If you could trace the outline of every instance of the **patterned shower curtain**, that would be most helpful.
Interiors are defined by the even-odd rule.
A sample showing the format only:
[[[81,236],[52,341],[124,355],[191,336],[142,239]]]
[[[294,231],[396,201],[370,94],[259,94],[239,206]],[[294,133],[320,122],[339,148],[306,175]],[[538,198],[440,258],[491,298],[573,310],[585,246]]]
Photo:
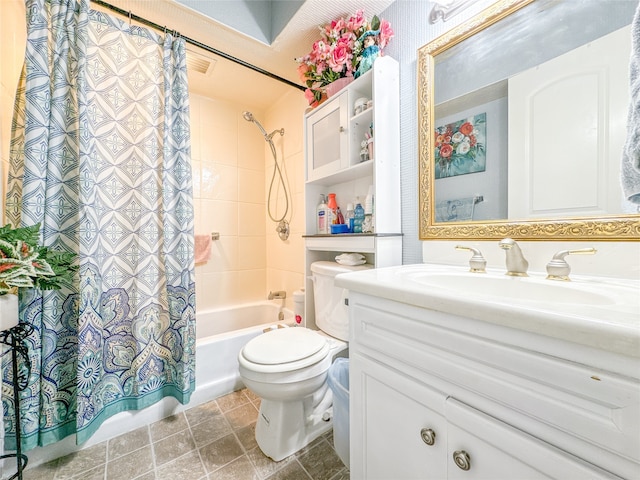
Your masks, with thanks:
[[[184,40],[142,29],[89,8],[89,0],[27,0],[27,50],[14,113],[10,174],[6,204],[8,220],[14,225],[42,224],[43,244],[78,254],[80,268],[77,282],[60,291],[21,291],[20,320],[35,325],[35,332],[27,339],[32,367],[27,389],[21,393],[23,449],[49,444],[75,432],[78,444],[83,442],[110,416],[125,410],[142,409],[169,395],[186,404],[195,385],[195,307],[192,186],[191,181],[188,89]],[[7,448],[15,448],[11,368],[4,368],[2,390]]]

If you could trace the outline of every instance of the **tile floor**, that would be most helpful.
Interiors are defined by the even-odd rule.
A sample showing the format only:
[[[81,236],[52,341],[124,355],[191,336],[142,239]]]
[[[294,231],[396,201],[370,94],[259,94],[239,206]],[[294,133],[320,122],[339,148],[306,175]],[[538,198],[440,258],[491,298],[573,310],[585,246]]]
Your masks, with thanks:
[[[245,389],[221,397],[207,403],[75,453],[24,471],[23,480],[56,480],[60,479],[105,480],[349,480],[350,474],[334,450],[332,432],[326,434],[295,454],[279,462],[274,462],[262,453],[255,441],[254,432],[260,399]]]

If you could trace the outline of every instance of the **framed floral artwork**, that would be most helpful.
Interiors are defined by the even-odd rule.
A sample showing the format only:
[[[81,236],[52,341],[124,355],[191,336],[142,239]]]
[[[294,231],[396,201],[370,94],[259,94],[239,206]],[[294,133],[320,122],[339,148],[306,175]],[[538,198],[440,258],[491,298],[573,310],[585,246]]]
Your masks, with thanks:
[[[435,128],[435,179],[486,171],[486,112]]]

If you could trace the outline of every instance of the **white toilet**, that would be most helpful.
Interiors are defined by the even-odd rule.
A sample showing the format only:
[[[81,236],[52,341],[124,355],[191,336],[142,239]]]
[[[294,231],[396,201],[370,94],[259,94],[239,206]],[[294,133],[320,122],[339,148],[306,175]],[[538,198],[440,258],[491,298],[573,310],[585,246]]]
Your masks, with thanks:
[[[349,327],[347,309],[344,303],[346,291],[333,285],[336,274],[371,268],[371,265],[349,266],[324,261],[312,263],[311,270],[313,275],[316,324],[321,332],[302,327],[295,327],[272,330],[252,339],[244,346],[239,355],[240,376],[246,386],[262,399],[256,427],[256,440],[264,454],[276,461],[280,460],[296,452],[332,427],[331,410],[333,398],[326,381],[328,370],[336,356],[346,356]]]

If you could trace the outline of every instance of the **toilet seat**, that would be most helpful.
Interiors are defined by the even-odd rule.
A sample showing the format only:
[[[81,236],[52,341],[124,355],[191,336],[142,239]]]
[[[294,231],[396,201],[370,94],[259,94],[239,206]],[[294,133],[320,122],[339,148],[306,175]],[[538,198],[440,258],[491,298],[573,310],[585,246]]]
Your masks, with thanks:
[[[273,330],[260,335],[249,341],[241,351],[239,357],[240,364],[245,368],[257,373],[282,373],[306,368],[319,362],[326,358],[330,350],[330,345],[326,338],[314,331],[303,327],[294,327],[290,328]]]

